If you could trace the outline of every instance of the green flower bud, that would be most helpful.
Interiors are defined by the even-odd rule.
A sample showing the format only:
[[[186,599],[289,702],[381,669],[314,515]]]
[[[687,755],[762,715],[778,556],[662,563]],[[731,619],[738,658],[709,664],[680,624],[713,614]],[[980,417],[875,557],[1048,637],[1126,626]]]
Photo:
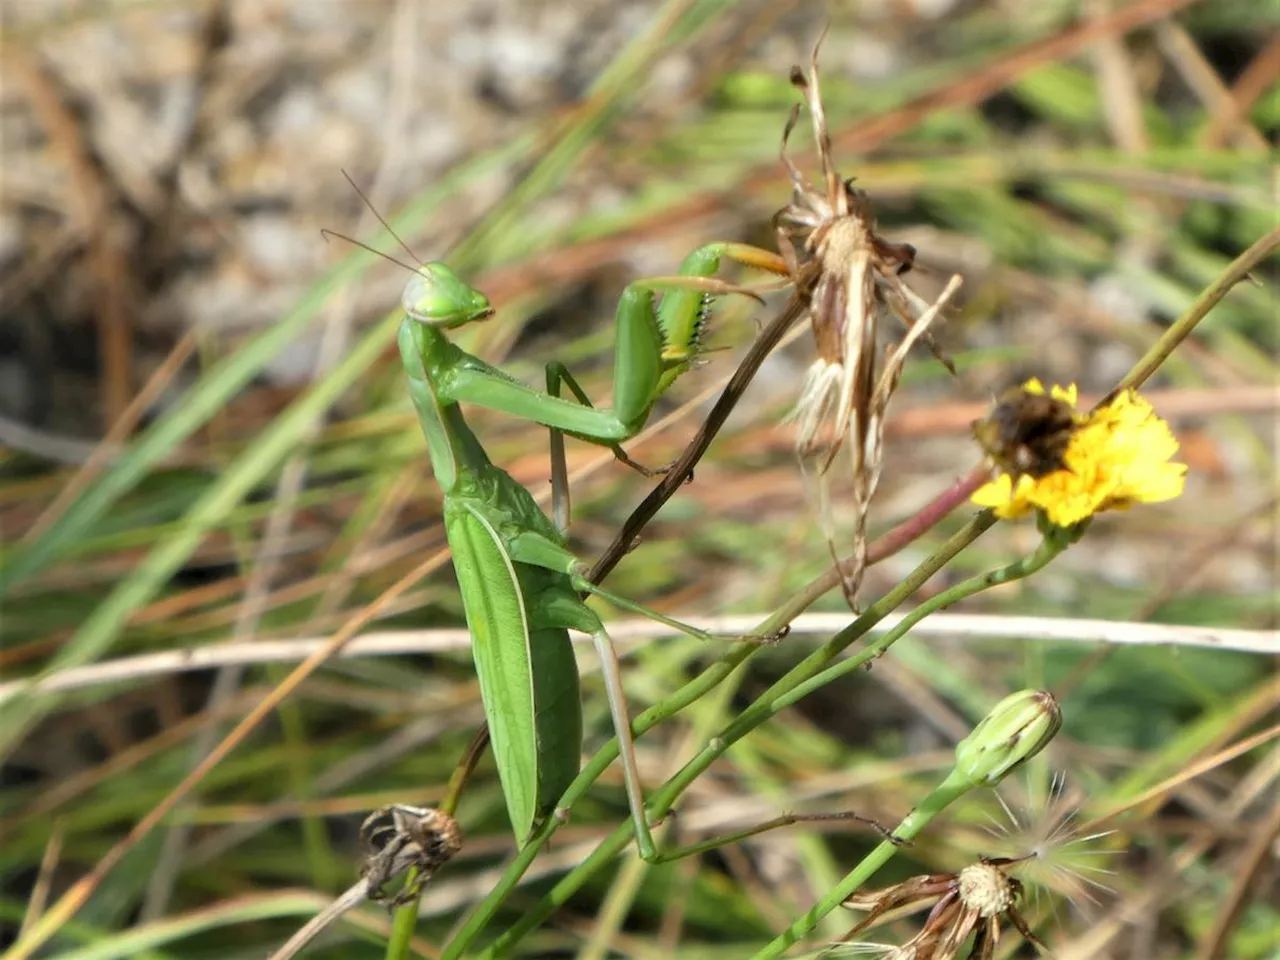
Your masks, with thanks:
[[[494,310],[485,296],[465,283],[444,262],[432,261],[421,266],[406,286],[402,295],[402,307],[413,320],[429,325],[450,328],[489,316]]]
[[[956,748],[956,773],[974,786],[994,786],[1020,765],[1041,751],[1056,734],[1061,725],[1061,713],[1055,698],[1048,691],[1024,690],[1004,698]]]

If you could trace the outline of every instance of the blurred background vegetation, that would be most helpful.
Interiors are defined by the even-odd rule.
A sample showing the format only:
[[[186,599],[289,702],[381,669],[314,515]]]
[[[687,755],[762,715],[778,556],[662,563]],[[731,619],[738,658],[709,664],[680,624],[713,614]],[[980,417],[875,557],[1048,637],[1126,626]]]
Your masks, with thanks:
[[[786,79],[830,19],[820,63],[837,164],[874,198],[884,236],[920,249],[914,287],[926,296],[957,271],[966,284],[939,334],[961,369],[954,380],[925,354],[913,361],[893,407],[873,535],[910,516],[979,461],[967,427],[1001,389],[1033,375],[1103,394],[1197,293],[1277,222],[1273,143],[1280,124],[1280,11],[1266,0],[867,0],[863,2],[248,0],[3,0],[0,205],[0,639],[4,681],[51,676],[63,687],[35,701],[2,687],[4,938],[93,867],[314,644],[330,635],[426,559],[438,568],[373,616],[371,627],[421,652],[328,662],[108,875],[55,942],[59,957],[262,957],[356,875],[355,827],[374,806],[435,800],[482,716],[423,441],[405,398],[390,333],[404,272],[319,233],[322,227],[377,241],[376,225],[342,175],[347,171],[423,259],[445,258],[499,306],[497,318],[461,337],[466,348],[534,383],[550,358],[582,371],[593,397],[608,396],[615,300],[631,278],[672,272],[685,252],[716,238],[772,244],[770,218],[790,191],[776,154],[794,94]],[[1222,646],[1275,647],[1277,269],[1274,259],[1218,306],[1147,391],[1179,436],[1190,482],[1180,501],[1101,518],[1083,541],[1038,577],[976,598],[957,612],[1116,621],[1201,627],[1180,646],[995,637],[957,622],[906,638],[871,670],[822,690],[736,746],[684,799],[679,828],[693,839],[793,810],[854,810],[893,823],[948,764],[949,748],[999,696],[1035,684],[1059,694],[1066,725],[1041,766],[1002,794],[1042,822],[1054,770],[1083,820],[1112,815],[1094,903],[1042,896],[1027,913],[1059,957],[1277,957],[1275,660]],[[766,614],[829,565],[782,422],[811,354],[804,337],[768,362],[710,454],[608,583],[612,589],[677,615]],[[524,947],[533,956],[741,957],[804,910],[875,838],[849,831],[793,828],[693,861],[592,883]],[[427,891],[419,934],[425,953],[487,888],[511,846],[492,765],[484,760],[459,809],[468,845]],[[700,424],[699,395],[727,377],[770,309],[727,300],[715,316],[706,364],[682,381],[658,413],[679,413],[629,447],[645,464],[671,461]],[[639,742],[645,778],[658,783],[739,705],[831,631],[802,624],[725,689]],[[577,552],[595,557],[650,485],[594,449],[571,444]],[[953,870],[1000,845],[984,828],[1004,815],[989,796],[962,805],[877,878]],[[616,767],[562,831],[507,909],[513,917],[626,814]],[[625,662],[633,712],[672,691],[714,654],[690,640],[641,641]],[[475,427],[497,461],[540,494],[548,477],[544,429],[479,412]],[[924,591],[1023,556],[1037,540],[1027,523],[1000,525]],[[386,914],[370,907],[308,956],[381,957]],[[965,510],[869,572],[863,595],[878,597],[964,520]],[[587,674],[588,750],[611,735],[602,695]],[[919,927],[909,916],[876,933],[889,941]],[[792,150],[812,170],[806,121]],[[814,611],[845,610],[837,590]]]

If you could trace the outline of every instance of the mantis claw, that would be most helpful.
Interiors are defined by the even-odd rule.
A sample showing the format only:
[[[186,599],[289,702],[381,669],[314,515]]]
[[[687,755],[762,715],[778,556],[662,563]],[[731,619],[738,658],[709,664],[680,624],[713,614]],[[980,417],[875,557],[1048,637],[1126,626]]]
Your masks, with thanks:
[[[617,460],[632,469],[639,473],[647,479],[664,477],[681,461],[680,456],[657,468],[649,468],[630,457],[619,447],[614,453]],[[693,471],[690,470],[683,483],[692,483],[694,478]]]
[[[613,450],[615,459],[648,479],[665,474],[670,467],[670,464],[664,467],[656,468],[649,468],[630,457],[619,445]]]

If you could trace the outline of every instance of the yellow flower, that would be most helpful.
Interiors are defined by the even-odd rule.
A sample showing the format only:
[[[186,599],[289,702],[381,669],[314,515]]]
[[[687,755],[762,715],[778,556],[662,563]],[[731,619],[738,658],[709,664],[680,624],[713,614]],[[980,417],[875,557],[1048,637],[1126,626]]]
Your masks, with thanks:
[[[1124,390],[1104,406],[1089,414],[1073,413],[1074,425],[1061,457],[1062,468],[1040,475],[1003,473],[973,493],[973,503],[994,509],[999,518],[1016,518],[1040,509],[1051,523],[1060,527],[1070,527],[1106,509],[1127,509],[1135,503],[1163,502],[1182,494],[1187,466],[1169,461],[1179,447],[1166,422],[1157,416],[1148,402],[1131,390]],[[1078,398],[1075,385],[1064,388],[1053,386],[1051,397],[1074,408]],[[1036,380],[1030,380],[1022,388],[1029,395],[1044,396],[1044,387]]]

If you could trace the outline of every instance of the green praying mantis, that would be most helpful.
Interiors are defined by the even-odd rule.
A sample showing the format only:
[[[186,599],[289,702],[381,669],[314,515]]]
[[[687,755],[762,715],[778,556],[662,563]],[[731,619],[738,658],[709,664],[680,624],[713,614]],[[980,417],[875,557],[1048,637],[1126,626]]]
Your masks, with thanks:
[[[660,859],[648,822],[616,652],[599,617],[582,600],[584,594],[597,594],[618,606],[707,641],[710,635],[598,587],[584,577],[585,567],[566,546],[568,507],[563,445],[564,434],[607,447],[628,465],[651,474],[628,457],[619,444],[641,431],[657,399],[696,360],[713,295],[752,292],[714,277],[725,259],[786,276],[787,267],[779,256],[744,244],[722,243],[702,247],[683,260],[678,275],[638,281],[625,288],[618,307],[612,408],[596,408],[563,364],[549,364],[545,392],[523,384],[451,343],[445,332],[489,317],[494,311],[487,298],[440,262],[421,263],[404,290],[398,342],[413,402],[425,436],[435,477],[443,493],[443,518],[464,605],[494,754],[513,830],[521,843],[548,814],[580,769],[582,718],[578,673],[567,630],[589,633],[598,652],[611,717],[618,737],[626,792],[640,857],[651,862]],[[548,517],[525,488],[492,462],[462,416],[461,403],[477,404],[550,427],[554,520]],[[762,642],[773,638],[740,637],[735,640]],[[560,396],[565,386],[575,399]]]

